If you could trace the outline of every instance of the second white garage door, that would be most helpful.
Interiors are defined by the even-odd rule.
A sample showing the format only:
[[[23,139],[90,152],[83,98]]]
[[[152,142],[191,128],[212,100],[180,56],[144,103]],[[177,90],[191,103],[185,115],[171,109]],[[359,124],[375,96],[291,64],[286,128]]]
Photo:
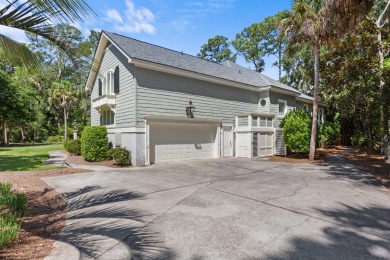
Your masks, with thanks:
[[[217,157],[216,140],[218,125],[200,124],[152,124],[150,127],[150,162],[153,163],[174,160],[180,160],[200,158],[213,158]]]

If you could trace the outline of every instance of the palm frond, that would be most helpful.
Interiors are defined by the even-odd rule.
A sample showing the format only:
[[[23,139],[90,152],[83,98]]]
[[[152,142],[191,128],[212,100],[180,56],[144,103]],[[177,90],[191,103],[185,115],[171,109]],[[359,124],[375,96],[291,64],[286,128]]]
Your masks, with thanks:
[[[4,54],[7,59],[12,63],[16,65],[20,65],[22,64],[27,66],[28,68],[33,69],[40,70],[41,66],[38,60],[34,54],[29,50],[27,46],[12,39],[4,35],[0,34],[0,48],[4,50]]]
[[[62,22],[72,22],[86,18],[89,19],[96,15],[96,14],[88,4],[83,0],[26,0],[26,4],[35,8],[41,12],[45,13],[45,15],[51,19],[56,19]],[[23,4],[21,0],[17,0],[13,3],[15,7]]]

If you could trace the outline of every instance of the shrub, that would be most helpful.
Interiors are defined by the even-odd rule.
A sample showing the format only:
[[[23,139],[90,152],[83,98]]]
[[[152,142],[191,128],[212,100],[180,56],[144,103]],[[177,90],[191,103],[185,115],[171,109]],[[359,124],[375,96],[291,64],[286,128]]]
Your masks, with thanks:
[[[353,146],[357,148],[362,148],[366,146],[367,146],[367,139],[365,135],[361,133],[356,133],[351,136],[351,140],[352,146]]]
[[[108,144],[107,129],[103,126],[89,126],[84,128],[82,135],[81,142],[81,153],[85,160],[90,161],[101,161],[109,159],[108,153],[109,149]]]
[[[338,124],[336,123],[325,122],[325,123],[320,124],[318,128],[318,132],[317,136],[318,146],[321,147],[329,146],[337,144],[340,132],[340,128]]]
[[[65,140],[63,143],[63,144],[65,151],[68,151],[69,153],[69,148],[71,140]]]
[[[312,119],[309,113],[303,110],[299,109],[300,110],[295,110],[291,111],[285,116],[281,122],[280,127],[283,128],[283,139],[286,145],[292,152],[305,153],[309,152],[310,147],[311,127],[312,123]]]
[[[63,142],[63,137],[59,135],[55,135],[57,136],[49,136],[47,140],[48,143],[56,143]]]
[[[18,193],[11,192],[11,184],[7,183],[0,183],[0,248],[14,241],[18,236],[21,225],[19,218],[25,216],[29,210],[27,205],[28,199],[26,195]]]
[[[17,217],[11,214],[7,213],[3,213],[1,216],[0,229],[0,248],[1,248],[17,239],[21,225],[21,221],[17,219]]]
[[[64,141],[64,149],[70,153],[76,155],[80,155],[81,153],[81,143],[80,139],[75,139],[77,140],[68,140]]]
[[[117,148],[110,150],[110,154],[115,161],[116,161],[117,165],[124,166],[130,165],[131,163],[131,152],[129,151],[125,148],[117,147]]]

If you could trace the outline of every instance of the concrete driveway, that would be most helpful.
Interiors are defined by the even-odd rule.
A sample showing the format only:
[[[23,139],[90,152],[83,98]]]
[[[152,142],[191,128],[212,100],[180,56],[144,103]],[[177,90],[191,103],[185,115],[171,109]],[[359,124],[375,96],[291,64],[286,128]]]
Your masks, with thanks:
[[[68,214],[66,224],[52,254],[48,259],[239,259],[390,259],[390,194],[371,176],[336,158],[332,162],[323,164],[287,164],[270,162],[264,159],[232,159],[201,160],[162,164],[144,168],[122,169],[79,174],[43,179],[68,199]]]

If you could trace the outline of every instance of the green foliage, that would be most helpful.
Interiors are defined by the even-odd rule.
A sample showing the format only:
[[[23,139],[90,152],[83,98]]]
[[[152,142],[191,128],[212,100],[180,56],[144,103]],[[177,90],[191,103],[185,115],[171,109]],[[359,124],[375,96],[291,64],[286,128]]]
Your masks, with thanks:
[[[131,165],[131,152],[129,151],[125,148],[118,147],[114,149],[112,149],[110,150],[110,154],[114,160],[115,160],[117,165],[124,166]]]
[[[9,183],[4,183],[6,182],[1,183],[0,181],[0,196],[2,195],[9,194],[11,190],[12,185]]]
[[[26,195],[19,193],[15,193],[11,191],[11,184],[7,183],[0,183],[0,249],[6,245],[12,242],[17,239],[20,230],[21,222],[19,218],[27,215],[28,211],[28,204],[27,206],[28,199]]]
[[[21,225],[21,221],[15,216],[11,214],[7,213],[3,213],[1,216],[0,229],[0,249],[16,240],[18,238],[19,232]]]
[[[340,127],[337,122],[326,122],[319,125],[319,127],[317,135],[317,139],[319,147],[323,147],[335,145],[339,143],[340,137],[339,139],[340,133]]]
[[[81,153],[85,160],[90,161],[103,161],[109,158],[108,154],[109,148],[108,144],[107,129],[103,126],[90,126],[84,128],[82,135],[81,142]]]
[[[54,135],[56,136],[49,136],[47,140],[48,143],[58,143],[63,142],[63,137],[59,135]]]
[[[201,58],[219,63],[223,61],[229,60],[235,62],[237,54],[233,54],[231,50],[229,49],[230,43],[228,43],[228,38],[223,36],[218,35],[213,38],[210,38],[206,44],[202,45],[200,52],[196,55]]]
[[[351,142],[354,147],[358,148],[362,148],[366,146],[367,146],[367,140],[366,136],[361,133],[356,133],[351,136]]]
[[[310,145],[311,127],[312,123],[312,119],[309,113],[301,109],[297,109],[299,110],[294,110],[289,112],[283,119],[280,124],[280,127],[283,128],[283,138],[286,145],[292,152],[305,153],[309,152]]]
[[[75,139],[77,140],[66,140],[64,143],[64,149],[70,153],[76,155],[80,155],[81,153],[81,140],[79,139]]]

